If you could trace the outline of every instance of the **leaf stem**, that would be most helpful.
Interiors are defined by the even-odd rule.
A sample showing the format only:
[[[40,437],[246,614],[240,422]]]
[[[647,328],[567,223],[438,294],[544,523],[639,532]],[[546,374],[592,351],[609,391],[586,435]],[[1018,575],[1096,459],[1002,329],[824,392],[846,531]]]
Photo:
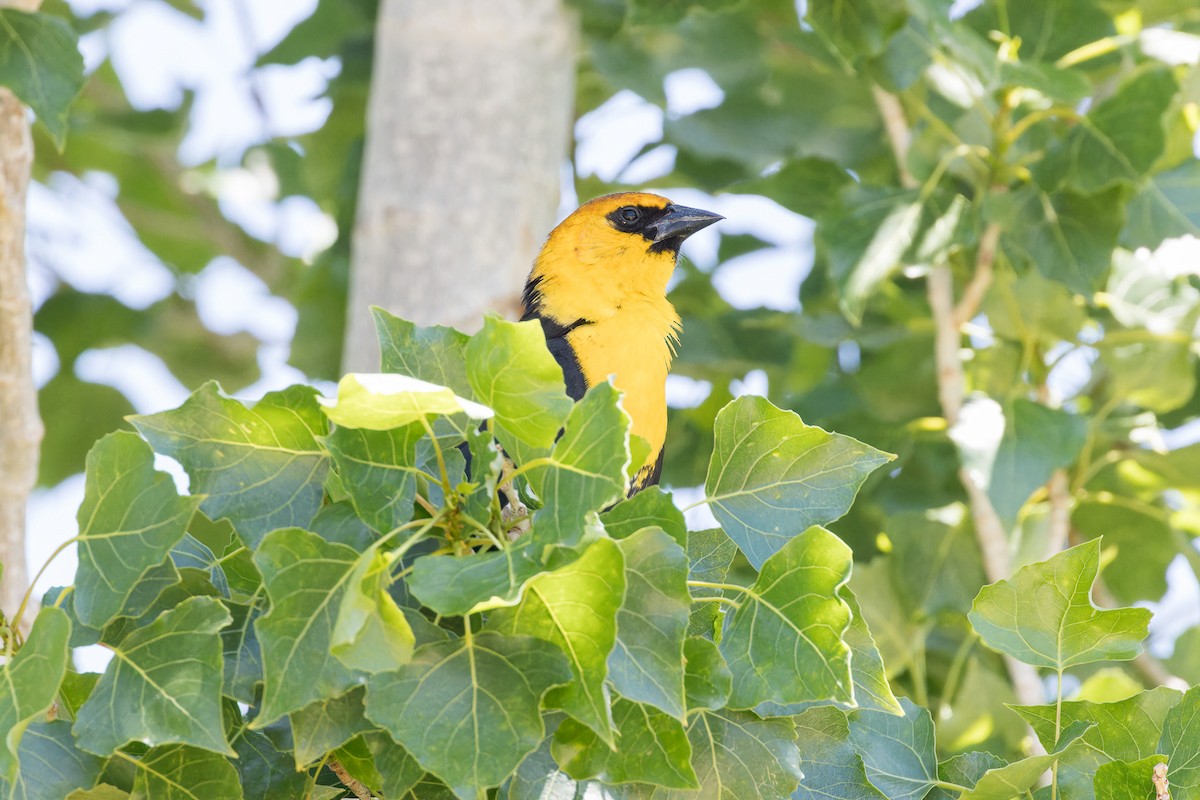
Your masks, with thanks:
[[[1062,714],[1063,690],[1063,680],[1064,670],[1060,665],[1057,669],[1057,682],[1055,708],[1055,747],[1057,747],[1062,728],[1061,720]],[[1059,762],[1056,758],[1051,768],[1051,800],[1057,800],[1058,794],[1058,770]]]
[[[82,540],[82,536],[77,535],[60,544],[43,563],[27,587],[21,603],[10,621],[10,625],[13,636],[9,638],[9,646],[11,647],[13,637],[20,637],[19,629],[24,612],[30,600],[35,586],[55,558],[69,546]],[[11,656],[11,651],[7,654]]]
[[[749,590],[745,587],[732,584],[711,582],[696,580],[687,580],[687,586],[694,588],[705,588],[736,591],[741,593],[745,593]]]
[[[957,792],[964,795],[972,790],[967,787],[950,782],[940,780],[936,780],[931,782],[933,787],[944,789]]]
[[[420,419],[422,425],[429,436],[432,445],[434,449],[439,468],[444,495],[449,495],[451,488],[443,452],[431,425],[426,417],[423,414]]]
[[[702,597],[691,597],[691,602],[696,603],[715,602],[729,605],[735,609],[739,609],[741,604],[729,598],[722,596],[704,596]]]

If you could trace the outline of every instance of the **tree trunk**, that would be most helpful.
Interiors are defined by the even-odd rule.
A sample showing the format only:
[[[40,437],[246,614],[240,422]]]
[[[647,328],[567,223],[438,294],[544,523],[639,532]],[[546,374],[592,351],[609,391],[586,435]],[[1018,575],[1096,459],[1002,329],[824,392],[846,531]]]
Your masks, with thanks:
[[[513,313],[534,255],[553,223],[559,195],[559,177],[573,114],[575,22],[559,0],[445,0],[437,4],[416,0],[383,0],[379,13],[366,149],[360,191],[343,368],[348,371],[378,369],[378,349],[368,305],[378,305],[419,324],[447,324],[473,331],[486,310]]]
[[[31,372],[32,309],[27,284],[24,252],[26,192],[32,163],[32,143],[27,110],[8,89],[0,88],[0,563],[4,568],[0,580],[0,607],[8,616],[16,612],[29,582],[25,559],[25,517],[27,497],[36,483],[39,451],[43,430],[38,411],[36,389]]]

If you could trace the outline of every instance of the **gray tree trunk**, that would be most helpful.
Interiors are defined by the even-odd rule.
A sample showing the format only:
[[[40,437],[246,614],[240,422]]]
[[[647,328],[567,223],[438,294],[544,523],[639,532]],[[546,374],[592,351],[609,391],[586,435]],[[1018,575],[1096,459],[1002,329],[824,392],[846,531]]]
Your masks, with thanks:
[[[378,351],[368,305],[378,305],[419,324],[446,324],[473,331],[489,308],[509,315],[518,308],[521,287],[538,249],[553,223],[559,196],[559,177],[573,116],[576,22],[560,0],[382,0],[377,27],[375,61],[356,229],[343,370],[377,371]]]
[[[28,115],[24,106],[8,89],[0,88],[0,566],[0,609],[11,618],[21,602],[29,581],[25,560],[26,504],[37,477],[39,450],[43,430],[38,411],[36,388],[32,376],[32,309],[27,285],[24,249],[26,195],[33,155]],[[23,4],[28,9],[33,3]]]

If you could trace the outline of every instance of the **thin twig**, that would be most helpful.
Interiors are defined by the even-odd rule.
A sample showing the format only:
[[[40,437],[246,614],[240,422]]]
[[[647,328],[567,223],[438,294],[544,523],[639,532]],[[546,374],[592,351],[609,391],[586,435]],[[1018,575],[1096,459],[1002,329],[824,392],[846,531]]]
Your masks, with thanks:
[[[994,273],[993,267],[1002,229],[998,223],[992,222],[985,227],[978,248],[974,273],[963,292],[963,296],[955,307],[953,316],[956,329],[964,324],[974,318],[991,284]]]
[[[906,188],[916,188],[918,183],[908,168],[907,159],[911,141],[911,135],[902,105],[897,97],[877,85],[872,85],[872,91],[876,105],[881,115],[887,135],[895,157],[900,184]]]
[[[358,800],[372,800],[373,796],[369,788],[348,773],[344,766],[337,759],[331,758],[327,761],[327,765],[330,769],[338,778],[341,783],[355,795]]]

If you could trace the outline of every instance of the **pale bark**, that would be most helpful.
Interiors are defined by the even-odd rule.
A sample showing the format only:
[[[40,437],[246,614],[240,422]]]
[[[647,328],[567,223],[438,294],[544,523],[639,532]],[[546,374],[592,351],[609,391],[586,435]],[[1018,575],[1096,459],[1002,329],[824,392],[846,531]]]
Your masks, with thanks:
[[[43,430],[39,415],[31,362],[32,310],[26,279],[24,247],[26,194],[33,156],[29,119],[25,108],[8,89],[0,88],[0,563],[4,568],[0,581],[0,607],[7,616],[15,613],[28,586],[28,574],[25,560],[26,508],[27,499],[36,482],[39,451]]]
[[[382,0],[377,25],[375,61],[357,220],[343,368],[348,371],[378,369],[378,351],[368,305],[378,305],[419,324],[447,324],[469,330],[477,328],[487,309],[512,315],[534,255],[553,223],[559,195],[559,178],[572,119],[575,22],[560,0],[445,0],[439,4],[415,0]]]

